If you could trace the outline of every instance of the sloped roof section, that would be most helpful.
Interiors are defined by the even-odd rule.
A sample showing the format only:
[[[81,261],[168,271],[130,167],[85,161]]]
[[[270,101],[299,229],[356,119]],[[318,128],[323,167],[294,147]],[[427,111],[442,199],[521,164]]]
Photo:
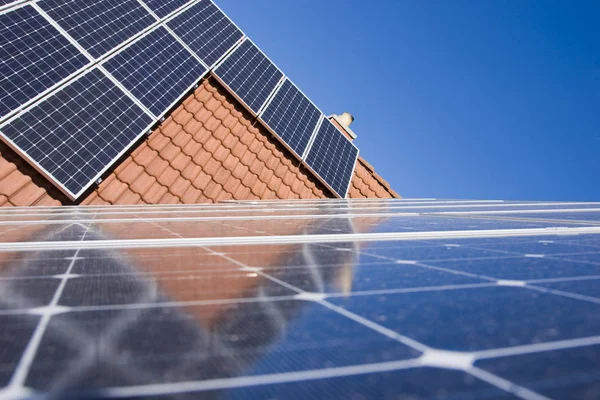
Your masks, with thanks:
[[[305,167],[264,128],[213,78],[208,78],[191,94],[128,156],[124,158],[92,192],[83,198],[80,204],[130,204],[207,203],[225,200],[324,198],[333,196]],[[0,147],[0,204],[9,206],[73,204],[72,202],[56,189],[3,143]],[[359,158],[349,193],[351,198],[378,197],[399,197],[365,160]]]

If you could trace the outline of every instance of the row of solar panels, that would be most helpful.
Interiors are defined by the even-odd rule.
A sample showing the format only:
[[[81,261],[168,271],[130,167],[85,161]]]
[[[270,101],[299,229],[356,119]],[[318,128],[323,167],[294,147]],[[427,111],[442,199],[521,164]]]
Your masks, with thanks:
[[[0,129],[4,140],[74,200],[78,197],[139,138],[210,70],[254,114],[292,151],[340,197],[345,197],[359,152],[292,82],[209,0],[90,0],[86,1],[42,0],[11,7],[0,14],[0,44],[3,75],[0,86]]]

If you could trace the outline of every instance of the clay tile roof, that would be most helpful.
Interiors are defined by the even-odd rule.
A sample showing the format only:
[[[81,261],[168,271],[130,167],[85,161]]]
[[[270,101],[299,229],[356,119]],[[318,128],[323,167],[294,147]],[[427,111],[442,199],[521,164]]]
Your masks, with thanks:
[[[176,107],[173,111],[147,138],[142,141],[109,172],[104,177],[100,184],[76,202],[72,202],[7,146],[0,142],[0,206],[79,204],[119,204],[216,202],[228,199],[293,198],[320,198],[333,196],[306,168],[302,167],[292,154],[265,129],[213,78],[208,78]],[[359,158],[349,192],[349,197],[399,197],[363,158]]]

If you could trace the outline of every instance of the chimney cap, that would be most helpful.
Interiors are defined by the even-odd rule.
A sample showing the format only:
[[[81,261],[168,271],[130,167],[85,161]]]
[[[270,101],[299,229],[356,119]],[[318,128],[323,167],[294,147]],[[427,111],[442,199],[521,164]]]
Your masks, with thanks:
[[[331,120],[334,120],[339,126],[341,128],[350,136],[350,141],[354,140],[357,136],[349,127],[355,119],[353,115],[345,111],[342,115],[333,114],[327,117]]]

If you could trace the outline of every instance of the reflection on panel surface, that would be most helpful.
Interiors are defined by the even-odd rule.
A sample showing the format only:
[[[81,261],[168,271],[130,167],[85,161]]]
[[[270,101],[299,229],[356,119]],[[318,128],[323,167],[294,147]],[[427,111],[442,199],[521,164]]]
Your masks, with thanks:
[[[551,398],[598,398],[596,348],[600,341],[600,238],[597,225],[557,225],[543,221],[441,217],[428,215],[358,217],[330,204],[302,217],[286,202],[277,204],[184,207],[86,208],[0,211],[0,349],[0,395],[35,391],[57,397],[252,398],[343,398],[523,398],[523,393],[536,393]],[[186,211],[196,215],[206,209],[214,220],[185,219]],[[18,213],[29,215],[28,224],[16,224]],[[421,234],[419,238],[400,240],[409,231]],[[211,240],[210,244],[189,244],[188,239]],[[475,224],[467,237],[452,237]],[[131,240],[152,240],[151,245],[134,245]],[[274,217],[253,221],[260,214]],[[381,241],[380,232],[393,235]],[[399,206],[404,200],[387,204]]]

